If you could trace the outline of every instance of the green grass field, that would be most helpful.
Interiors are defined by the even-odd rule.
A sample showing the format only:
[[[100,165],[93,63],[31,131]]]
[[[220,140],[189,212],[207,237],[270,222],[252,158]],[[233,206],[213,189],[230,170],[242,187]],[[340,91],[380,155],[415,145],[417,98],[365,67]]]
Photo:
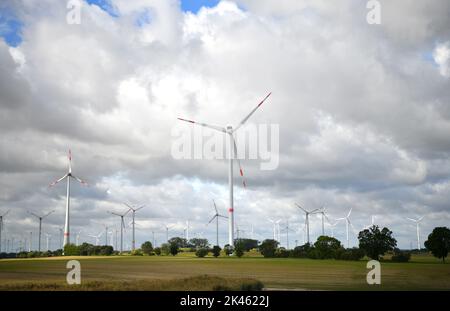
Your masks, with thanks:
[[[64,266],[69,259],[80,260],[82,282],[109,282],[115,285],[112,289],[120,289],[116,285],[123,281],[129,284],[148,281],[155,283],[162,282],[173,282],[174,280],[204,275],[223,278],[231,282],[238,279],[259,280],[269,289],[330,290],[450,290],[450,263],[443,264],[435,258],[427,255],[413,256],[410,263],[381,262],[382,272],[381,285],[369,286],[366,282],[366,261],[350,261],[295,259],[286,258],[268,259],[259,257],[229,258],[222,257],[216,258],[209,257],[197,258],[191,253],[184,253],[177,256],[150,256],[136,257],[126,256],[104,257],[61,257],[41,259],[0,259],[0,289],[10,289],[13,284],[17,290],[25,283],[41,284],[51,282],[61,284],[65,282],[67,270]],[[169,285],[159,286],[152,285],[147,289],[170,289]],[[190,289],[208,290],[208,288],[194,286]],[[124,286],[124,290],[132,288]]]

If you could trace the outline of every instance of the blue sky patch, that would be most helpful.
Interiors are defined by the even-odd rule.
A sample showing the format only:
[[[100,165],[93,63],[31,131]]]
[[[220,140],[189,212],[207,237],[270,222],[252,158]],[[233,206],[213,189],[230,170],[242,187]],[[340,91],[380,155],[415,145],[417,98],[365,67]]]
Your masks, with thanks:
[[[118,17],[119,15],[118,11],[116,9],[113,5],[111,0],[84,0],[90,5],[95,5],[99,7],[113,17]]]
[[[7,8],[0,8],[0,37],[2,37],[9,46],[17,47],[22,42],[21,33],[22,27],[23,25],[21,21],[17,19],[15,15]]]
[[[221,0],[181,0],[181,7],[184,12],[188,12],[197,13],[200,9],[202,7],[213,7],[217,5],[220,1]]]

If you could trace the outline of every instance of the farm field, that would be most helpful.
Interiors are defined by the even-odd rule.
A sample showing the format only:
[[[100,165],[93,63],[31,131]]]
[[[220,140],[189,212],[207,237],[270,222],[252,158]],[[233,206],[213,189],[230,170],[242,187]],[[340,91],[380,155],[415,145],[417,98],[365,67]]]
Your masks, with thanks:
[[[42,284],[65,284],[67,270],[65,266],[68,260],[75,259],[80,260],[82,282],[103,282],[116,284],[113,289],[136,289],[129,286],[120,287],[120,281],[128,285],[148,281],[170,284],[178,279],[202,276],[216,277],[228,280],[248,279],[261,281],[266,289],[327,290],[450,290],[450,263],[443,264],[435,258],[428,255],[414,255],[409,263],[381,262],[382,276],[380,286],[369,286],[366,282],[366,261],[345,261],[278,258],[246,257],[241,258],[213,257],[198,258],[192,253],[183,253],[178,256],[149,256],[73,257],[61,257],[30,259],[0,259],[0,289],[20,289],[25,283]],[[159,287],[152,285],[146,289],[171,290],[170,285]],[[204,288],[194,286],[192,289],[206,290]]]

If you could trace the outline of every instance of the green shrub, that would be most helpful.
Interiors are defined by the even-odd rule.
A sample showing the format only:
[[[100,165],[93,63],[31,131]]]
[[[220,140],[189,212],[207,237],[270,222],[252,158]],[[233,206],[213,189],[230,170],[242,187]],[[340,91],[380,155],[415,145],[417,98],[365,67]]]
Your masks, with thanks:
[[[218,245],[214,246],[212,250],[213,256],[217,258],[218,256],[219,258],[221,250],[220,246],[216,246]]]
[[[147,241],[145,242],[141,245],[141,249],[144,254],[149,255],[153,252],[153,246],[151,242]]]
[[[335,259],[342,260],[352,260],[357,261],[364,257],[364,251],[358,248],[353,248],[347,249],[341,248],[336,251],[336,255]]]
[[[160,247],[156,247],[155,249],[154,247],[154,253],[159,256],[160,254],[161,256],[161,248]]]
[[[143,253],[141,249],[136,249],[130,252],[131,256],[143,256]]]
[[[411,257],[411,253],[409,252],[397,250],[394,253],[394,254],[391,259],[394,262],[407,262],[409,261]]]
[[[208,254],[208,250],[205,248],[199,248],[195,253],[196,256],[201,258],[206,256]]]

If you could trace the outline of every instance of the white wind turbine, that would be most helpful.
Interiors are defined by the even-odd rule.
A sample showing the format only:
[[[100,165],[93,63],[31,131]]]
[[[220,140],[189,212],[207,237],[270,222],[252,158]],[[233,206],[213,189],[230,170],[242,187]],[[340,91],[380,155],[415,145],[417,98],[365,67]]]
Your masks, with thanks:
[[[3,218],[8,214],[10,210],[6,211],[3,215],[0,215],[0,252],[2,252],[2,237],[1,237],[4,226],[3,223]]]
[[[27,211],[28,213],[29,214],[37,218],[38,218],[39,222],[39,228],[38,245],[38,250],[40,253],[41,249],[41,234],[42,224],[42,220],[47,217],[55,211],[53,210],[48,213],[42,216],[40,216],[30,211]]]
[[[109,212],[110,214],[121,217],[121,223],[120,227],[121,229],[120,246],[120,251],[122,254],[123,250],[123,230],[125,227],[124,217],[129,213],[131,209],[128,209],[124,214],[120,214],[113,212]]]
[[[351,226],[354,231],[355,229],[352,223],[351,223],[349,218],[352,211],[352,209],[351,207],[346,217],[336,219],[337,221],[341,220],[345,220],[346,222],[346,234],[347,244],[347,248],[349,248],[349,226]]]
[[[307,236],[307,242],[309,245],[310,241],[310,233],[309,220],[309,216],[310,214],[314,214],[318,213],[319,209],[317,209],[317,208],[311,211],[308,211],[299,205],[300,204],[295,203],[298,208],[302,210],[305,214],[305,224]]]
[[[50,243],[49,243],[51,240],[51,235],[47,233],[45,233],[46,237],[46,245],[47,251],[49,251],[49,247]]]
[[[234,183],[233,176],[233,160],[237,160],[239,166],[240,172],[241,177],[244,178],[244,176],[240,161],[237,156],[237,148],[235,140],[233,135],[250,117],[263,103],[271,94],[270,92],[239,124],[234,129],[230,124],[226,127],[204,124],[206,123],[200,123],[190,120],[179,118],[179,120],[188,122],[219,131],[229,135],[229,173],[228,171],[229,188],[229,244],[230,246],[234,246],[234,208],[233,187]],[[244,187],[246,187],[245,180],[243,180]]]
[[[213,199],[213,203],[214,207],[216,213],[215,214],[208,223],[208,224],[212,222],[215,218],[216,220],[216,245],[219,246],[219,218],[221,217],[226,219],[227,217],[219,214],[215,201]]]
[[[83,185],[87,185],[87,183],[79,178],[73,175],[72,172],[71,162],[72,158],[71,151],[69,148],[68,160],[69,158],[69,171],[62,177],[49,185],[49,187],[52,187],[61,181],[65,179],[67,179],[66,202],[66,213],[65,217],[64,238],[63,248],[64,250],[64,246],[70,243],[70,179],[72,178],[74,179]]]
[[[76,245],[79,246],[79,238],[82,231],[83,230],[79,230],[76,236]]]
[[[420,232],[419,225],[421,221],[422,221],[425,216],[421,216],[423,217],[417,219],[407,218],[409,220],[416,223],[417,240],[417,248],[420,252],[421,249],[420,238]]]
[[[317,213],[321,214],[322,228],[322,236],[325,236],[325,228],[324,223],[325,219],[328,220],[328,218],[325,212],[326,210],[325,206],[324,208],[323,206],[320,211]]]
[[[126,203],[124,203],[132,212],[132,251],[136,250],[135,249],[135,215],[136,211],[137,211],[143,208],[146,205],[141,205],[140,207],[136,207]]]
[[[268,219],[273,225],[273,238],[275,241],[279,241],[280,239],[280,228],[279,226],[281,219],[276,220],[276,221],[269,218]]]
[[[97,247],[99,244],[100,238],[103,234],[105,232],[101,231],[98,235],[89,235],[87,236],[91,237],[95,239],[95,243]]]

